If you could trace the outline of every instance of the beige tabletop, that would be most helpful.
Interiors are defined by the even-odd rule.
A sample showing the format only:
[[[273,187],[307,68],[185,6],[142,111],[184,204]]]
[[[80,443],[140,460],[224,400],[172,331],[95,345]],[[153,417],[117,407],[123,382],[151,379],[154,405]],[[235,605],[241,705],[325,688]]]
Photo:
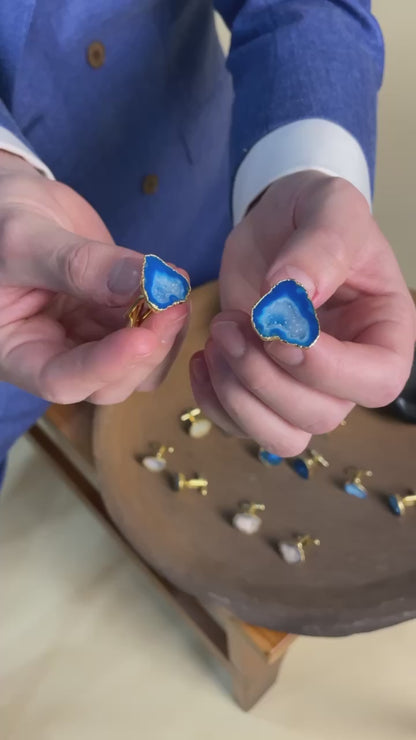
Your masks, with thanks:
[[[352,740],[414,740],[416,736],[416,704],[414,697],[416,621],[376,633],[341,639],[299,638],[289,652],[277,684],[248,715],[243,713],[233,702],[227,690],[226,679],[191,632],[183,624],[119,544],[60,479],[45,458],[23,438],[14,449],[0,507],[0,572],[1,594],[0,625],[0,740],[215,740],[234,737],[240,740]]]

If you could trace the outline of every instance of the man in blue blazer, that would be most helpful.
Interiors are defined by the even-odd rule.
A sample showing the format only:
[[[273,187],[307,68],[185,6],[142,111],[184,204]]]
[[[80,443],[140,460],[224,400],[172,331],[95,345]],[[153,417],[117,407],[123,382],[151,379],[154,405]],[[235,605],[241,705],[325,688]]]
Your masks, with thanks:
[[[123,315],[137,289],[143,253],[154,252],[188,270],[194,286],[220,275],[222,311],[213,321],[209,343],[190,363],[195,397],[218,424],[233,432],[248,435],[279,455],[295,455],[305,447],[311,434],[335,428],[356,402],[370,407],[386,404],[400,392],[410,370],[415,334],[414,308],[392,251],[372,219],[370,204],[374,175],[377,94],[383,73],[383,40],[368,0],[215,0],[214,5],[233,32],[227,68],[215,32],[212,0],[2,0],[0,7],[0,423],[0,462],[15,439],[42,413],[48,402],[119,403],[135,389],[153,388],[167,369],[186,327],[187,307],[178,305],[134,330],[123,329]],[[250,307],[278,280],[290,277],[302,283],[318,308],[323,332],[317,344],[307,352],[275,342],[261,344],[249,326]]]

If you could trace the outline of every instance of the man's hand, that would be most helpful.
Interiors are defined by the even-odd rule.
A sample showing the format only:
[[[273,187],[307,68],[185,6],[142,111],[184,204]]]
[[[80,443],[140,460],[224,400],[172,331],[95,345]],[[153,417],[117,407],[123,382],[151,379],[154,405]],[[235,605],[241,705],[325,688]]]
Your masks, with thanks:
[[[225,248],[220,279],[222,311],[211,324],[211,336],[204,350],[191,360],[192,385],[197,401],[214,421],[231,433],[247,435],[269,450],[285,457],[300,453],[307,445],[311,435],[332,431],[357,403],[369,407],[385,406],[400,393],[411,368],[415,337],[415,312],[413,303],[392,250],[375,223],[361,194],[348,182],[313,172],[303,172],[284,178],[270,187],[230,236]],[[304,285],[318,312],[322,334],[313,347],[305,351],[277,341],[262,343],[251,327],[249,315],[253,304],[277,282],[291,277]]]
[[[165,373],[174,356],[186,326],[188,311],[187,305],[179,305],[149,318],[141,328],[126,328],[125,311],[139,291],[142,256],[128,249],[116,246],[100,217],[86,201],[65,185],[47,180],[22,159],[0,151],[0,378],[53,402],[70,403],[86,399],[99,404],[123,401],[135,388],[143,390],[154,387]]]

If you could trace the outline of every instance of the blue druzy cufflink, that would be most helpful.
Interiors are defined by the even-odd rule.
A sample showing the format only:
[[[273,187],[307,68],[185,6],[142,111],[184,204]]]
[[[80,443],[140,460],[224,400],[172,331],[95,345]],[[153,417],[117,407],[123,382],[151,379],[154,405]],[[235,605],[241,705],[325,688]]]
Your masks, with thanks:
[[[274,467],[278,465],[282,462],[283,458],[280,456],[267,450],[267,449],[260,447],[258,451],[258,458],[265,466],[270,467]]]
[[[412,506],[416,506],[416,496],[415,492],[412,492],[406,496],[401,496],[398,494],[392,494],[387,497],[387,501],[390,509],[396,516],[402,516],[406,513],[406,509]]]
[[[149,254],[144,256],[139,296],[127,313],[130,326],[140,326],[143,322],[152,312],[165,310],[175,305],[186,302],[189,296],[191,288],[187,278],[156,255]]]
[[[253,327],[262,340],[267,341],[277,340],[303,348],[309,348],[315,343],[319,336],[320,331],[319,322],[313,305],[304,287],[291,278],[279,282],[265,295],[256,303],[252,310],[251,317]]]
[[[348,477],[344,484],[343,488],[346,493],[360,499],[366,498],[368,494],[368,491],[362,481],[362,477],[372,477],[373,474],[371,470],[367,470],[354,468],[348,468],[346,472]]]

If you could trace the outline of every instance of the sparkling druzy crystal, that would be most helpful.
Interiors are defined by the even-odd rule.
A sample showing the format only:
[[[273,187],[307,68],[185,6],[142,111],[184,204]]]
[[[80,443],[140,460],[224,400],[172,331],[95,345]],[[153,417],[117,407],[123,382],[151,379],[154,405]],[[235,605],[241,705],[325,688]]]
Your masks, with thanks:
[[[319,336],[319,324],[314,307],[306,292],[305,288],[294,280],[288,279],[276,284],[271,291],[262,297],[252,310],[252,325],[261,338],[268,341],[278,339],[286,343],[304,348],[312,346]]]
[[[145,255],[143,266],[142,283],[144,295],[147,302],[151,308],[158,311],[167,309],[172,306],[186,301],[190,292],[190,285],[188,280],[176,270],[161,259],[155,255]]]
[[[265,465],[268,466],[273,467],[278,465],[282,462],[283,458],[263,448],[260,448],[258,455],[259,460]]]
[[[367,493],[362,487],[355,483],[351,482],[344,483],[344,491],[348,494],[356,497],[362,499],[367,497]]]

